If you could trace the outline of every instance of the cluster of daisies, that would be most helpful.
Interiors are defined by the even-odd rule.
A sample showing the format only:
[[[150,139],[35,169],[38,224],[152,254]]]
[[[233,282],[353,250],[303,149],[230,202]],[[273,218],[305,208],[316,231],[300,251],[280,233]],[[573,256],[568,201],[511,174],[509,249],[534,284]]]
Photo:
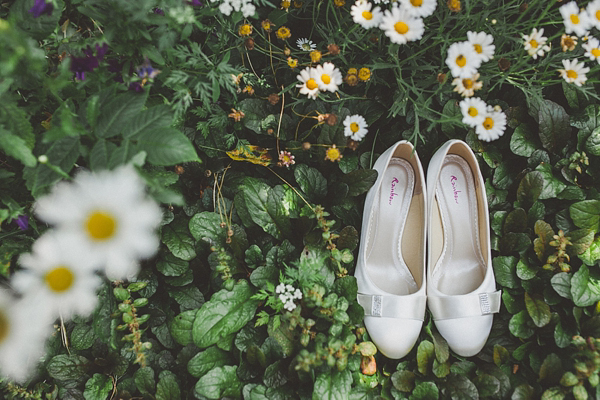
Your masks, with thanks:
[[[157,251],[159,243],[156,230],[162,219],[160,207],[146,195],[144,183],[132,166],[124,166],[112,171],[105,171],[97,173],[81,172],[69,183],[63,182],[55,186],[51,193],[35,202],[34,210],[38,218],[52,227],[33,243],[31,253],[21,255],[18,261],[22,268],[13,275],[9,286],[19,295],[18,299],[8,290],[0,291],[0,373],[17,381],[26,379],[44,351],[45,340],[52,332],[52,327],[57,318],[68,320],[77,315],[86,316],[93,312],[98,302],[97,290],[103,281],[98,272],[103,273],[112,280],[132,279],[139,270],[139,259],[148,258]]]
[[[379,28],[390,38],[391,42],[398,44],[403,44],[421,39],[425,30],[423,18],[430,16],[435,11],[437,4],[437,0],[400,0],[393,3],[391,9],[383,11],[378,6],[373,8],[373,4],[365,0],[357,0],[355,4],[351,7],[351,14],[354,22],[360,24],[364,29]],[[381,2],[376,0],[377,3]]]
[[[295,300],[301,300],[303,296],[302,297],[302,292],[298,289],[289,284],[280,283],[276,288],[275,292],[280,295],[278,297],[280,301],[284,304],[284,309],[289,311],[293,311],[296,307]]]
[[[595,0],[587,4],[586,9],[580,9],[575,1],[565,4],[559,8],[563,21],[566,34],[563,34],[561,44],[563,51],[572,50],[576,47],[578,37],[583,39],[582,47],[585,51],[584,56],[595,62],[600,63],[600,40],[589,35],[589,30],[593,28],[600,30],[600,0]],[[558,70],[561,76],[566,82],[581,86],[587,81],[587,74],[591,69],[577,59],[562,59],[563,68]],[[535,27],[529,35],[522,35],[523,39],[524,48],[532,58],[543,57],[546,52],[549,52],[551,47],[547,44],[548,38],[544,36],[544,29],[537,30]],[[577,36],[569,36],[572,33]]]

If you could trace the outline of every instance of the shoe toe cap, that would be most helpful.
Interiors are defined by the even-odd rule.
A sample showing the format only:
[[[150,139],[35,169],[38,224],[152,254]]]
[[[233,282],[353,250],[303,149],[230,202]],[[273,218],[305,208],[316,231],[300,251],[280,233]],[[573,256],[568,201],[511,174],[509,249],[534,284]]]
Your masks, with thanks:
[[[469,317],[461,318],[440,320],[434,321],[439,332],[446,340],[450,348],[457,354],[464,357],[469,357],[478,354],[484,346],[490,333],[493,321],[493,315],[487,315],[483,316]]]
[[[419,320],[378,317],[365,317],[365,325],[371,339],[381,353],[387,357],[393,359],[399,359],[407,355],[415,345],[421,330],[423,322]]]

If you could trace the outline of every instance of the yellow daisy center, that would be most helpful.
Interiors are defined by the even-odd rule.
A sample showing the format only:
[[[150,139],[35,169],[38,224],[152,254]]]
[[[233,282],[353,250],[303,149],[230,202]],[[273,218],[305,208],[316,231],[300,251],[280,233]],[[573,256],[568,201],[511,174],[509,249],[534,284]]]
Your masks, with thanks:
[[[366,10],[362,12],[362,15],[365,20],[371,20],[373,18],[373,14],[369,11]]]
[[[336,147],[332,147],[326,150],[326,158],[330,160],[331,161],[335,161],[339,159],[341,154],[339,149],[335,148]]]
[[[468,115],[472,117],[476,117],[478,115],[478,111],[477,108],[471,106],[468,110]]]
[[[597,12],[596,10],[595,16],[599,21],[600,19],[600,10],[598,10]]]
[[[55,292],[63,292],[67,290],[72,286],[74,279],[74,275],[68,267],[64,266],[59,266],[46,273],[45,278],[46,283],[51,290]]]
[[[474,48],[477,53],[480,54],[481,54],[483,50],[481,45],[479,44],[474,44]]]
[[[291,159],[289,155],[284,155],[283,157],[283,161],[284,163],[288,163],[292,160]]]
[[[473,81],[470,79],[463,79],[463,85],[465,88],[466,89],[471,89],[473,86]]]
[[[400,34],[406,34],[409,30],[409,28],[407,24],[401,21],[395,23],[394,26],[395,31]]]
[[[410,0],[410,3],[415,7],[420,7],[422,5],[423,1],[424,0]]]
[[[101,211],[93,211],[88,217],[85,226],[88,234],[94,241],[103,241],[109,239],[114,236],[117,226],[117,220],[109,213]]]
[[[580,19],[578,15],[576,14],[571,14],[570,19],[573,24],[578,24],[580,23]]]
[[[317,88],[318,86],[318,85],[315,80],[311,78],[306,82],[306,86],[309,90],[313,90]]]
[[[350,125],[350,130],[354,133],[355,133],[359,130],[359,126],[356,122],[352,122]]]
[[[538,43],[535,39],[533,39],[529,41],[530,46],[533,48],[537,48],[539,44]]]
[[[493,128],[494,124],[494,120],[490,117],[486,117],[483,123],[483,127],[487,130],[489,130]]]
[[[566,73],[567,77],[571,79],[577,79],[578,75],[576,71],[572,70],[567,70]]]
[[[600,57],[600,49],[596,48],[595,48],[591,50],[591,54],[595,57],[597,58]]]
[[[2,343],[8,336],[10,329],[9,330],[10,326],[9,320],[5,313],[1,311],[0,312],[0,343]]]
[[[328,84],[331,82],[331,79],[329,75],[328,74],[324,74],[321,77],[321,81],[322,79],[323,83]]]
[[[456,59],[456,64],[461,68],[465,66],[467,61],[466,57],[463,56],[465,55],[460,54]]]

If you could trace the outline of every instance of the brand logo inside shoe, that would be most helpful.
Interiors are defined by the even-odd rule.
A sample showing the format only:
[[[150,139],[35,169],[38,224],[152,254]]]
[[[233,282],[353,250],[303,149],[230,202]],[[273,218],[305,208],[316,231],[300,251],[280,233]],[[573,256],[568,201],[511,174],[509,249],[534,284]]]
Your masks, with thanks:
[[[391,182],[391,189],[389,199],[389,205],[393,204],[392,203],[393,198],[399,194],[397,193],[395,193],[395,188],[396,184],[400,181],[395,177],[394,177]]]
[[[458,203],[459,205],[458,198],[458,193],[462,192],[459,190],[457,190],[456,183],[457,177],[453,175],[452,175],[450,179],[450,180],[452,187],[454,199],[457,205]]]

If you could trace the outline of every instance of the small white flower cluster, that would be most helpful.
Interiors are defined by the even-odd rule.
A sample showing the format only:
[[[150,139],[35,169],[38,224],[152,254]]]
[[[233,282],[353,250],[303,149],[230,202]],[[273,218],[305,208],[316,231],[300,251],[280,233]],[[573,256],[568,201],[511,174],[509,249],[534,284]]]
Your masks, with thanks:
[[[309,98],[316,99],[319,93],[323,91],[335,92],[343,80],[341,72],[330,62],[326,62],[322,65],[318,65],[315,67],[308,67],[301,71],[297,78],[301,82],[295,87],[300,88],[300,94],[306,94]]]
[[[284,304],[284,308],[289,311],[293,311],[296,307],[294,300],[298,300],[302,299],[302,292],[298,289],[294,288],[293,286],[288,284],[280,283],[276,288],[276,292],[279,296],[280,301]]]
[[[347,116],[343,122],[344,128],[344,135],[355,141],[361,141],[366,135],[368,131],[366,129],[368,126],[363,116],[356,114],[355,115]]]
[[[437,0],[401,0],[394,2],[390,10],[382,11],[380,7],[372,8],[372,3],[365,0],[357,0],[355,4],[351,7],[351,12],[354,22],[360,24],[363,28],[368,29],[377,27],[384,31],[385,35],[389,37],[392,42],[398,44],[403,44],[421,39],[425,30],[424,25],[423,18],[431,15],[435,11],[437,4]],[[390,0],[375,0],[376,4],[380,3],[388,4]]]
[[[241,11],[244,17],[247,18],[255,14],[256,10],[255,6],[251,0],[211,0],[211,3],[220,2],[219,9],[220,12],[228,17],[233,11]]]
[[[34,242],[31,253],[20,255],[19,264],[24,268],[13,275],[11,285],[22,297],[18,300],[0,291],[0,373],[18,381],[25,380],[43,353],[45,340],[51,332],[53,323],[59,317],[66,321],[77,315],[88,315],[93,312],[98,302],[97,290],[102,283],[98,271],[104,272],[111,280],[133,278],[139,269],[138,260],[152,256],[158,250],[159,242],[156,231],[162,219],[162,214],[158,205],[146,196],[144,183],[132,166],[124,166],[114,170],[97,173],[81,172],[69,183],[58,183],[50,194],[37,200],[34,210],[39,219],[53,227]]]
[[[484,101],[477,97],[463,99],[459,104],[463,117],[462,122],[469,126],[474,127],[479,139],[487,142],[498,139],[504,132],[506,127],[507,119],[505,114],[498,106],[494,107],[487,105]]]
[[[196,20],[193,7],[188,6],[184,6],[182,7],[176,7],[169,9],[169,16],[174,19],[177,23],[181,25],[194,23]]]

